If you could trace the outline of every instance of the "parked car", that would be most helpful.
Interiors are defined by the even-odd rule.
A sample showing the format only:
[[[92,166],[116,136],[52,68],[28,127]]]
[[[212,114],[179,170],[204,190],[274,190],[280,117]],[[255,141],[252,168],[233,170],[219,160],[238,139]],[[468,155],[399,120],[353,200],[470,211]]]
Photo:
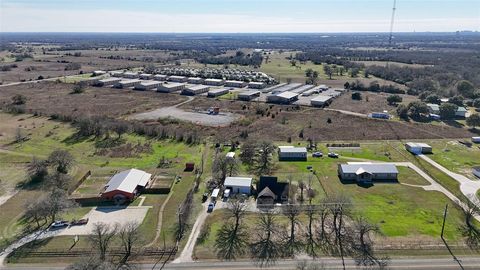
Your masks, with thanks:
[[[204,193],[202,197],[202,202],[206,202],[209,196],[209,194],[208,193]]]
[[[212,212],[215,206],[216,205],[212,202],[210,203],[209,203],[207,211],[208,213]]]
[[[328,157],[333,158],[338,158],[339,156],[339,154],[333,152],[329,152],[328,155]]]
[[[321,152],[314,152],[313,154],[312,152],[312,157],[323,157],[323,153]]]
[[[73,221],[69,224],[72,226],[79,225],[86,225],[88,223],[89,219],[87,218],[85,219],[75,220],[71,220]]]
[[[60,220],[61,221],[56,221],[51,224],[50,228],[55,229],[59,228],[68,227],[70,225],[68,221]]]

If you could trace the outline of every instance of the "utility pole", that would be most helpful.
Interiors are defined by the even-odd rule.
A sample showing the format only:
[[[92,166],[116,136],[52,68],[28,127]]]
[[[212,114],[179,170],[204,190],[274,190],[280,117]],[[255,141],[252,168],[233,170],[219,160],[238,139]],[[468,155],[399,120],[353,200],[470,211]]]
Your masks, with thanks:
[[[393,29],[395,17],[396,9],[396,0],[394,0],[392,12],[390,28],[389,43],[390,48],[392,44],[393,33]]]

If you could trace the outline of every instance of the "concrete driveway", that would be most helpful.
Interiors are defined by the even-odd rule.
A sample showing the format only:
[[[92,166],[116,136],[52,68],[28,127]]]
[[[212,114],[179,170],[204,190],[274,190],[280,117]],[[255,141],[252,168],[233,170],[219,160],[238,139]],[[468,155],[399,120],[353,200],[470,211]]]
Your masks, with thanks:
[[[97,207],[93,209],[82,218],[88,218],[89,220],[88,224],[85,225],[75,226],[63,229],[59,233],[59,235],[85,235],[89,234],[92,230],[95,223],[103,222],[112,226],[118,224],[120,226],[132,221],[141,224],[145,217],[149,208],[152,207],[142,206],[131,206],[127,207]]]
[[[476,194],[479,189],[480,191],[480,181],[476,180],[472,180],[462,175],[455,173],[451,171],[434,161],[430,158],[424,155],[419,155],[417,156],[421,158],[429,163],[433,166],[449,176],[455,180],[460,183],[460,189],[463,194],[470,200],[472,201],[473,198],[476,198]]]

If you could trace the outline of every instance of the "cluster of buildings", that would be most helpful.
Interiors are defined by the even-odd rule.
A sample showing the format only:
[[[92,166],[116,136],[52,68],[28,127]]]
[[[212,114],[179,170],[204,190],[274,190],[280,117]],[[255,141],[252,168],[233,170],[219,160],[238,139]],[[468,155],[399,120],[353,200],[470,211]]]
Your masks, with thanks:
[[[440,105],[436,104],[433,104],[429,103],[427,105],[429,109],[429,113],[431,118],[436,120],[440,120],[441,119],[440,112]],[[465,118],[468,111],[465,107],[461,106],[458,106],[457,110],[455,113],[455,117],[461,118]]]
[[[210,78],[226,80],[230,81],[253,82],[258,82],[268,84],[276,84],[276,79],[262,72],[253,71],[249,70],[235,69],[222,69],[206,68],[202,69],[194,68],[187,68],[173,67],[171,68],[164,68],[156,72],[159,74],[170,76],[177,75],[175,76],[194,77],[206,79]]]

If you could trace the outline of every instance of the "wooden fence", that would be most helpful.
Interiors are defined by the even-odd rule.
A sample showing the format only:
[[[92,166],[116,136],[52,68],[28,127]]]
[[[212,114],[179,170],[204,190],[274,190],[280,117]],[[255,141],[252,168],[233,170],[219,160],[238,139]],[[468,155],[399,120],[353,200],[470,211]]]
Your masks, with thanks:
[[[27,252],[26,256],[31,257],[82,257],[92,253],[92,249],[76,249],[72,250],[56,249],[48,249],[44,250]],[[164,249],[154,248],[149,248],[143,249],[133,253],[137,256],[141,257],[160,256],[166,256],[170,255],[173,259],[178,250],[177,246],[171,248]],[[107,256],[121,256],[125,255],[125,251],[119,249],[117,250],[112,250],[107,252]]]

